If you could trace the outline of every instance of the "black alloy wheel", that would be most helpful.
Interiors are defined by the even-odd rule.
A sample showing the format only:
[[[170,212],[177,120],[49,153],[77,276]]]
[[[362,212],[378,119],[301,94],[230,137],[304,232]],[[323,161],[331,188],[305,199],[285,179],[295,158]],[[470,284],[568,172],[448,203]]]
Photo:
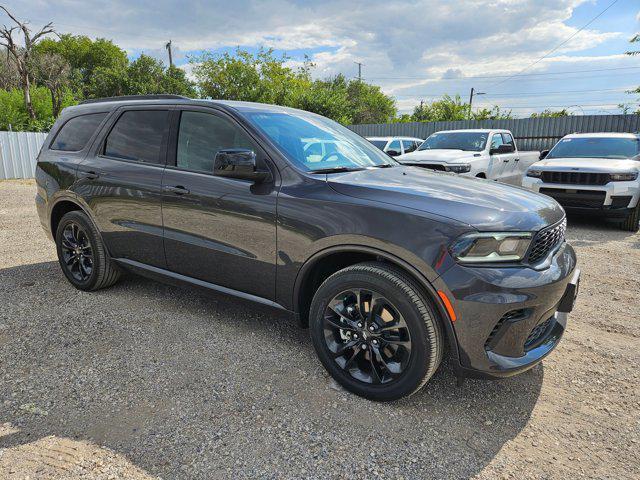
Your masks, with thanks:
[[[85,282],[89,279],[93,272],[94,257],[93,256],[93,249],[87,233],[78,223],[70,222],[64,226],[62,233],[61,246],[62,257],[64,265],[73,278],[79,282]]]
[[[336,363],[354,379],[371,384],[381,384],[392,382],[401,376],[409,361],[411,354],[411,336],[406,322],[395,306],[386,298],[376,291],[363,289],[353,289],[342,292],[334,297],[327,306],[324,316],[324,336],[326,344]]]
[[[83,211],[71,211],[63,216],[58,225],[55,234],[58,258],[61,267],[66,277],[73,286],[83,291],[91,291],[112,286],[119,278],[121,273],[119,268],[107,253],[100,234],[93,223]]]
[[[334,379],[349,391],[366,398],[378,401],[391,401],[411,395],[420,389],[436,371],[443,357],[444,341],[441,319],[428,294],[415,280],[397,267],[381,262],[366,262],[347,267],[329,276],[318,288],[311,303],[309,314],[310,335],[315,350],[324,367]]]

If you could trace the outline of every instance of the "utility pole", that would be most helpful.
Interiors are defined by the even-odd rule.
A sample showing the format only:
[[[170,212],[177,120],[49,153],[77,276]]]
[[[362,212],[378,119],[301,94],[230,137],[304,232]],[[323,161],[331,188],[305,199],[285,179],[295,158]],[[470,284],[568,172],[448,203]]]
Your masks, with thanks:
[[[168,43],[166,43],[165,47],[168,51],[169,61],[170,67],[173,67],[172,54],[172,42],[170,39]]]
[[[472,87],[470,92],[469,105],[469,111],[468,118],[471,119],[472,113],[472,104],[474,96],[475,95],[483,95],[486,93],[484,92],[478,92]]]
[[[356,63],[358,66],[358,79],[361,83],[362,79],[362,66],[366,66],[363,63],[359,62],[353,62]]]

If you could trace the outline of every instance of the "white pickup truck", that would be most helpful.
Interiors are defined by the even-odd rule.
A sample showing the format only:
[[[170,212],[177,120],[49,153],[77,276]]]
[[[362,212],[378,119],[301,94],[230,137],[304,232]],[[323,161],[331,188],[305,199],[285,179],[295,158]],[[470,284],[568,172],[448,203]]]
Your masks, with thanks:
[[[473,129],[469,130],[460,130],[442,131],[434,133],[423,142],[418,149],[409,153],[394,158],[403,164],[443,171],[455,172],[467,176],[471,176],[495,180],[516,185],[521,185],[523,174],[530,165],[539,160],[540,153],[536,151],[518,151],[512,134],[509,130],[491,129]]]

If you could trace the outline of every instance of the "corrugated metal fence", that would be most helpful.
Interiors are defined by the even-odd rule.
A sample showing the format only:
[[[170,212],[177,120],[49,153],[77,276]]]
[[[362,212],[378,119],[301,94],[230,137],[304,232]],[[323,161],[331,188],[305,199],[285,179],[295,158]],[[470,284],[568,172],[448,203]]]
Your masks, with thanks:
[[[46,133],[23,132],[0,132],[0,179],[27,178],[33,178],[35,174],[35,166],[38,153],[47,135]]]
[[[434,132],[444,130],[479,128],[496,128],[512,130],[520,150],[539,150],[550,149],[561,138],[566,134],[578,132],[582,133],[603,132],[625,132],[632,133],[640,131],[640,115],[586,115],[551,118],[533,118],[502,120],[435,122],[423,122],[351,125],[350,129],[363,136],[411,136],[425,139]]]

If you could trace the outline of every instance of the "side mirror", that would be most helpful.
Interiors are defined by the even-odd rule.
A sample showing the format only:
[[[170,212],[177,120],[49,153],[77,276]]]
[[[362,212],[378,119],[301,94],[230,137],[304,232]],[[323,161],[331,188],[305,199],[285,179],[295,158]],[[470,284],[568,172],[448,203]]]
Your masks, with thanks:
[[[246,149],[225,149],[217,152],[214,161],[214,175],[224,177],[261,182],[266,180],[272,176],[269,171],[258,171],[256,161],[256,155],[254,151]]]
[[[393,157],[401,155],[399,154],[401,153],[395,150],[387,150],[386,152],[389,156]]]
[[[515,149],[512,145],[508,144],[503,144],[498,146],[498,148],[493,148],[489,151],[491,155],[496,154],[504,154],[511,153],[515,151]]]
[[[549,151],[550,150],[543,150],[540,152],[539,159],[539,160],[543,160],[548,155]]]

